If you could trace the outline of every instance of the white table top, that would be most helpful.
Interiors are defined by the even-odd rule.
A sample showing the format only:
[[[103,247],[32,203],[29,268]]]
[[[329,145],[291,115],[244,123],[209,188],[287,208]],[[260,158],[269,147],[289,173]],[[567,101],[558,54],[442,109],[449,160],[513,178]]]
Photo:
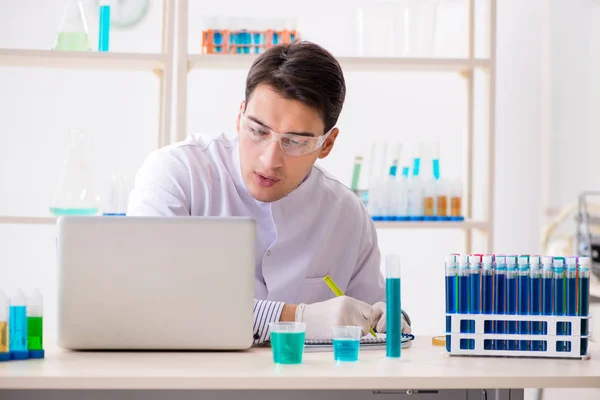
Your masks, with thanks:
[[[548,388],[591,387],[600,388],[600,348],[591,342],[592,360],[554,360],[526,358],[464,357],[448,356],[442,347],[431,345],[431,338],[418,338],[411,349],[403,350],[401,360],[386,359],[383,350],[361,351],[359,363],[347,363],[336,365],[331,352],[319,353],[305,353],[303,365],[277,365],[273,363],[271,349],[257,348],[244,352],[71,352],[58,349],[48,351],[45,360],[12,361],[0,364],[0,389],[259,389],[351,389],[374,390],[475,388]]]

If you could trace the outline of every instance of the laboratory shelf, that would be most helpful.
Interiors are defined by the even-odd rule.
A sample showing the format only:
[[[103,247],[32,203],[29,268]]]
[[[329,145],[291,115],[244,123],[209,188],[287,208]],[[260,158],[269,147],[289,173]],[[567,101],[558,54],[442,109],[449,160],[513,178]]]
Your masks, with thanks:
[[[487,68],[491,65],[489,59],[449,58],[397,58],[375,57],[336,57],[345,71],[400,71],[398,70],[417,71],[460,72],[473,70],[477,68]],[[188,69],[248,69],[257,56],[253,55],[222,54],[190,54],[188,57]]]
[[[36,225],[55,224],[57,219],[58,218],[50,216],[46,217],[35,217],[13,216],[0,216],[0,225],[7,224],[21,224]]]
[[[484,221],[478,221],[466,220],[464,221],[375,221],[374,224],[377,229],[448,229],[459,229],[470,230],[468,229],[485,230],[488,228],[488,223]]]
[[[29,67],[85,69],[114,70],[153,71],[164,70],[167,63],[167,55],[163,54],[137,53],[98,52],[66,51],[36,50],[22,49],[0,49],[0,66]]]

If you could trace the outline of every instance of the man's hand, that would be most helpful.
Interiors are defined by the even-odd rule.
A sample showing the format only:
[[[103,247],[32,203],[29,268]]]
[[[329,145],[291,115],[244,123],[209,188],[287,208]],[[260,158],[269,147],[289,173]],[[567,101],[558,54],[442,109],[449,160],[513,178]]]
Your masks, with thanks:
[[[306,323],[306,339],[332,339],[332,327],[349,325],[361,327],[363,336],[367,334],[372,326],[375,320],[381,317],[381,311],[368,304],[350,297],[344,296],[340,296],[326,301],[310,304],[299,304],[296,310],[295,321]],[[385,312],[385,304],[383,309]]]
[[[382,302],[379,302],[373,305],[373,309],[376,310],[377,315],[380,315],[379,320],[375,322],[377,323],[375,328],[378,333],[386,333],[386,303]],[[409,325],[405,319],[404,314],[402,314],[402,333],[411,334],[412,332],[411,326]]]

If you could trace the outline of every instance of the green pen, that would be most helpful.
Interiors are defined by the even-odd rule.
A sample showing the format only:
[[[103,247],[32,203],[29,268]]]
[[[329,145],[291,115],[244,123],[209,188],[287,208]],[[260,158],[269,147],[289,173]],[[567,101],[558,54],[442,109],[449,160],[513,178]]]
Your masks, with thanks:
[[[326,275],[323,279],[328,286],[336,296],[344,296],[343,292],[332,279],[329,275]],[[377,336],[376,335],[372,327],[370,329],[371,336],[372,334],[375,338]]]

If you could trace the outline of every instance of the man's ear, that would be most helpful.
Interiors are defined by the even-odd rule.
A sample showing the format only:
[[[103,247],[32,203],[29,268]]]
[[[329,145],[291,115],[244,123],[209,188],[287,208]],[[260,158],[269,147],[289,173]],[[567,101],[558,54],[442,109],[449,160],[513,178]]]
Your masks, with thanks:
[[[333,148],[336,139],[339,133],[339,129],[338,128],[334,128],[329,135],[320,151],[318,158],[322,159],[328,156],[331,151]]]

